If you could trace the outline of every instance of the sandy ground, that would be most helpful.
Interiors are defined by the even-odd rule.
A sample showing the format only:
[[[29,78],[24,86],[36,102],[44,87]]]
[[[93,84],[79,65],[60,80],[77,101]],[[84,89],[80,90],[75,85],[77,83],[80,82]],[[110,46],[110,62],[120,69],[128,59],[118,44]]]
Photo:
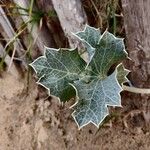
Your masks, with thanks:
[[[0,79],[0,150],[150,150],[150,131],[149,124],[145,122],[141,112],[136,110],[131,113],[128,106],[131,105],[131,100],[124,100],[123,104],[124,108],[114,109],[110,120],[109,120],[99,129],[92,125],[88,125],[79,131],[76,124],[71,116],[72,110],[69,110],[69,104],[61,106],[57,100],[52,98],[46,98],[47,96],[43,90],[43,89],[37,86],[34,81],[31,84],[27,95],[25,83],[23,79],[20,80],[7,73],[5,73]]]

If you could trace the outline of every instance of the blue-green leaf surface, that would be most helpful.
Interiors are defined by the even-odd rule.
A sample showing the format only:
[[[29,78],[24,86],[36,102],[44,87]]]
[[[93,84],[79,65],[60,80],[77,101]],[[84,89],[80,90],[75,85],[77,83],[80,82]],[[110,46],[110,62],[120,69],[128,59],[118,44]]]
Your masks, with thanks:
[[[128,75],[130,71],[124,68],[123,64],[122,63],[118,65],[117,68],[118,73],[117,74],[117,79],[120,85],[121,85],[126,82],[130,82],[129,81],[127,77],[127,75]]]
[[[38,83],[45,87],[49,90],[51,94],[56,96],[60,98],[60,100],[64,102],[69,100],[70,99],[75,96],[75,92],[74,88],[68,83],[71,83],[79,78],[79,74],[83,71],[86,65],[86,63],[82,60],[77,51],[78,50],[62,49],[45,48],[45,56],[42,56],[37,59],[31,64],[29,64],[33,67],[37,74],[39,78],[39,79]]]
[[[92,56],[93,58],[95,52],[95,48],[99,41],[101,36],[101,34],[100,30],[89,26],[90,25],[86,25],[84,30],[82,31],[80,31],[74,34],[84,45],[87,51],[88,55],[88,62],[87,60],[88,64],[92,59]]]
[[[99,127],[99,125],[108,114],[109,114],[107,106],[121,106],[121,100],[120,93],[122,90],[122,89],[118,82],[116,77],[117,75],[117,70],[115,70],[114,73],[109,76],[103,80],[102,80],[98,77],[94,77],[92,81],[90,83],[86,83],[83,81],[76,81],[74,84],[75,88],[76,86],[78,96],[78,100],[77,105],[76,103],[74,107],[75,111],[72,114],[77,123],[79,127],[80,128],[86,125],[91,122],[92,123],[98,127]]]
[[[128,56],[125,50],[124,43],[122,38],[117,38],[106,30],[101,36],[101,32],[97,29],[96,29],[87,25],[84,30],[76,33],[76,37],[85,45],[87,52],[89,56],[89,60],[90,61],[86,62],[81,58],[76,49],[75,50],[65,49],[61,49],[45,48],[45,55],[40,57],[34,61],[31,65],[36,72],[39,79],[38,83],[42,85],[48,89],[52,95],[59,97],[62,102],[67,101],[73,97],[76,97],[76,103],[72,106],[74,110],[72,115],[78,125],[79,129],[89,123],[92,123],[98,127],[100,124],[109,113],[107,106],[121,106],[121,100],[120,93],[122,90],[121,86],[123,83],[128,81],[126,77],[128,72],[120,62]],[[110,70],[116,66],[114,70]]]
[[[107,31],[106,31],[101,35],[99,35],[99,38],[96,38],[95,42],[92,43],[89,39],[90,39],[89,35],[92,35],[91,38],[94,42],[94,35],[98,35],[99,34],[98,30],[93,30],[93,35],[90,27],[86,25],[86,29],[83,31],[78,33],[78,36],[82,39],[83,43],[88,42],[86,43],[91,43],[91,46],[96,49],[95,50],[94,54],[90,62],[89,63],[87,68],[89,72],[88,75],[83,78],[79,80],[74,82],[74,84],[73,84],[76,89],[77,93],[77,101],[74,107],[73,117],[80,128],[86,125],[91,122],[92,123],[98,127],[99,125],[108,114],[108,110],[107,106],[121,106],[121,102],[120,93],[122,91],[121,84],[126,81],[126,77],[125,77],[127,74],[122,65],[122,64],[119,65],[111,75],[108,75],[110,68],[114,65],[118,64],[124,59],[127,57],[127,53],[126,53],[124,44],[123,39],[119,38],[117,38],[112,34]],[[87,31],[91,31],[90,33]],[[97,34],[94,33],[97,32]]]

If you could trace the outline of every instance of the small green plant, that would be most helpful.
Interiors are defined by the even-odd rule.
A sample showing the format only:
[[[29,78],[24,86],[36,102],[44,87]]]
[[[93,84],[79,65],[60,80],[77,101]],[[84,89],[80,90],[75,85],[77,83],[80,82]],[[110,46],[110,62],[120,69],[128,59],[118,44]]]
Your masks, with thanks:
[[[109,113],[108,110],[108,106],[121,106],[121,98],[120,93],[123,89],[122,87],[123,83],[129,81],[126,77],[129,71],[125,69],[121,62],[128,57],[125,48],[124,43],[122,38],[117,38],[112,34],[106,31],[102,34],[99,30],[87,25],[84,30],[75,34],[74,35],[84,44],[88,57],[86,61],[83,60],[81,56],[76,49],[66,49],[62,48],[58,49],[50,48],[45,47],[45,52],[44,56],[37,58],[34,62],[30,64],[36,72],[39,79],[38,83],[48,89],[49,93],[58,97],[61,102],[66,102],[75,96],[76,102],[72,107],[74,111],[72,115],[78,125],[79,129],[88,124],[91,123],[98,127],[104,119]]]

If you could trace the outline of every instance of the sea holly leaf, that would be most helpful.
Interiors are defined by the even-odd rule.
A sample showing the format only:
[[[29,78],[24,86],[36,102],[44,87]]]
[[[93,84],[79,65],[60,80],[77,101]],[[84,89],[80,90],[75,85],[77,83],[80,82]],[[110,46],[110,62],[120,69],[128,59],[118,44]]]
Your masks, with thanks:
[[[120,93],[122,90],[121,86],[124,82],[128,82],[127,76],[129,72],[129,70],[125,69],[122,63],[120,63],[116,68],[115,72],[103,80],[95,76],[90,76],[89,72],[85,78],[89,78],[88,82],[85,80],[76,81],[74,84],[75,87],[78,95],[78,99],[77,103],[73,105],[73,106],[75,110],[72,115],[78,125],[79,129],[91,122],[92,123],[98,127],[100,123],[104,120],[107,115],[109,114],[107,106],[121,106],[121,100]]]
[[[95,52],[95,48],[99,41],[101,36],[101,33],[99,29],[96,29],[88,25],[86,25],[83,31],[80,31],[74,34],[84,45],[87,51],[89,58],[88,63],[90,62]]]
[[[103,80],[102,80],[98,77],[95,76],[91,82],[90,83],[86,83],[83,81],[76,81],[74,84],[75,88],[76,86],[78,96],[78,100],[76,104],[73,106],[75,110],[72,115],[78,125],[79,128],[81,128],[91,122],[92,123],[98,127],[99,127],[100,124],[109,113],[108,110],[107,106],[121,106],[121,100],[120,93],[122,90],[122,89],[118,82],[116,77],[117,75],[117,69],[116,69],[113,74],[112,74]]]
[[[56,96],[60,98],[60,100],[64,102],[75,96],[75,92],[74,88],[68,83],[71,83],[79,78],[79,74],[83,71],[86,65],[86,63],[82,60],[77,51],[78,50],[66,49],[61,49],[45,48],[45,55],[40,57],[37,59],[31,64],[29,64],[33,67],[37,74],[40,80],[37,82],[49,90],[51,94]]]
[[[98,43],[100,39],[101,35],[101,34],[100,30],[92,27],[88,25],[86,25],[83,31],[80,31],[75,34],[81,41],[85,41],[86,42],[93,47],[97,47],[96,46]]]
[[[128,75],[130,71],[124,68],[123,64],[122,63],[118,65],[117,68],[118,73],[117,74],[117,79],[120,84],[121,85],[126,82],[130,82],[129,81],[127,77],[127,75]]]
[[[126,53],[124,43],[122,38],[117,38],[112,34],[107,31],[105,31],[101,37],[99,44],[97,44],[94,57],[93,58],[90,63],[90,65],[95,74],[97,74],[100,78],[104,78],[106,77],[109,70],[114,64],[118,63],[127,57],[127,51]]]
[[[121,85],[127,81],[126,74],[127,76],[128,72],[120,63],[123,59],[127,58],[127,54],[125,50],[123,39],[117,38],[112,34],[106,31],[101,35],[99,30],[86,25],[85,30],[76,33],[76,37],[86,46],[87,52],[89,56],[89,60],[86,62],[82,59],[76,50],[66,49],[60,49],[46,48],[45,55],[40,57],[34,61],[31,65],[36,72],[39,79],[38,83],[44,86],[50,91],[52,95],[59,97],[62,102],[68,101],[71,98],[76,96],[77,102],[73,105],[74,111],[72,115],[80,128],[86,125],[91,122],[98,127],[105,117],[109,114],[108,110],[108,106],[121,106],[121,102],[120,93],[122,89]],[[112,74],[110,74],[110,70],[115,66],[116,66]]]
[[[76,104],[74,106],[74,110],[73,114],[72,114],[79,127],[80,128],[86,125],[91,122],[92,123],[98,127],[99,125],[108,114],[108,110],[107,106],[121,106],[121,102],[120,93],[122,89],[120,84],[126,81],[125,80],[126,73],[122,65],[119,65],[112,74],[108,76],[108,72],[112,66],[120,62],[127,57],[127,53],[125,50],[123,39],[119,38],[117,38],[112,34],[107,31],[105,31],[102,36],[101,35],[98,42],[95,46],[95,52],[93,57],[87,67],[88,69],[89,67],[91,71],[90,74],[90,78],[89,76],[74,82],[74,86],[78,95],[78,100]],[[88,82],[86,82],[82,79],[88,79]],[[119,78],[119,83],[118,81]]]

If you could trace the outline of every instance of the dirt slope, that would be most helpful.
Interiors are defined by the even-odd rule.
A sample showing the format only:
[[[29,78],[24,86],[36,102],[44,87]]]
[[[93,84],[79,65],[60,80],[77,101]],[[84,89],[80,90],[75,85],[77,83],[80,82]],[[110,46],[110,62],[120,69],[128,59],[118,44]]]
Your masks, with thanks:
[[[74,121],[71,116],[71,110],[68,109],[68,106],[60,106],[57,100],[53,99],[46,99],[46,95],[37,86],[34,81],[30,86],[29,93],[27,94],[25,89],[25,80],[19,80],[6,72],[0,79],[0,150],[121,150],[150,150],[150,128],[145,126],[144,119],[140,115],[140,113],[133,117],[128,117],[127,124],[128,128],[124,126],[121,114],[118,119],[114,118],[105,125],[98,130],[92,125],[87,126],[79,131]],[[120,109],[116,111],[120,113]],[[126,109],[126,106],[123,107]]]

